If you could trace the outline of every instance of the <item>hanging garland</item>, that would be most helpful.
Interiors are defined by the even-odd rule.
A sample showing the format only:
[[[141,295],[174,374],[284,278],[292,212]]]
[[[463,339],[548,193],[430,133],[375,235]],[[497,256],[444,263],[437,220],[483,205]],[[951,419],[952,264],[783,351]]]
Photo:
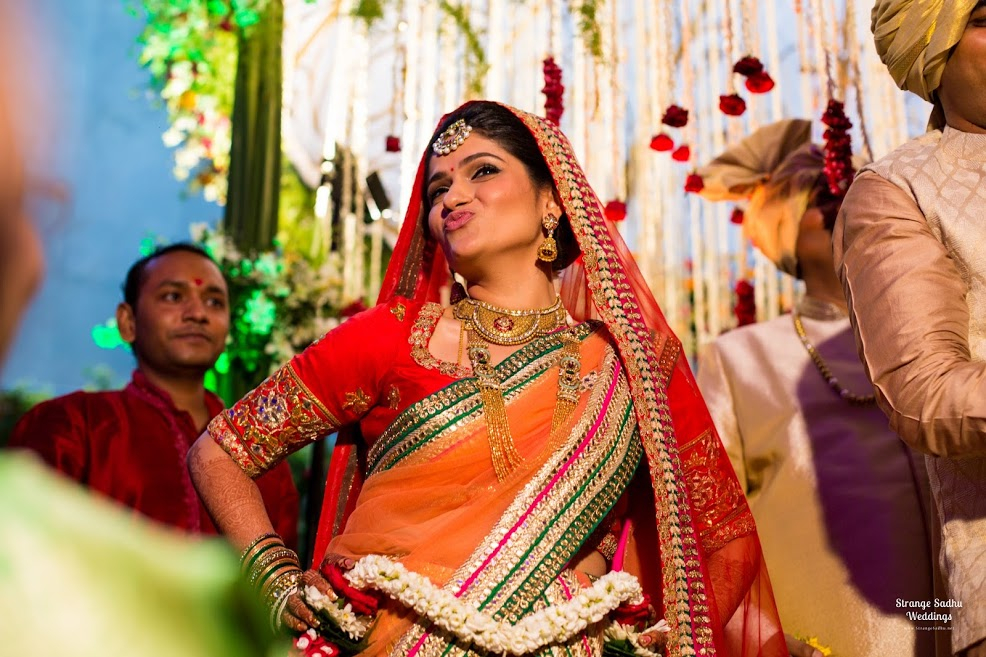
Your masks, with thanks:
[[[270,0],[124,0],[131,15],[145,17],[146,25],[137,40],[140,49],[138,62],[151,73],[150,88],[159,95],[167,111],[170,126],[162,136],[165,145],[175,149],[173,175],[186,183],[186,191],[191,195],[201,194],[208,200],[223,206],[226,201],[231,139],[231,116],[233,105],[233,81],[240,35],[247,35],[260,19]],[[480,33],[471,22],[466,4],[440,0],[438,6],[464,40],[466,53],[466,84],[471,95],[480,96],[489,64]],[[598,0],[584,0],[575,7],[579,28],[590,52],[598,60],[603,59],[601,30],[598,18]],[[392,0],[359,0],[349,14],[371,27],[384,17]],[[388,150],[397,152],[401,147],[395,137],[388,142]]]
[[[599,7],[599,0],[583,0],[574,8],[578,18],[579,29],[587,50],[598,61],[603,59],[602,32],[598,19]]]
[[[271,0],[126,0],[130,13],[136,17],[143,14],[147,22],[137,41],[140,47],[138,62],[151,73],[150,86],[160,97],[167,110],[170,128],[161,136],[166,146],[175,148],[173,175],[180,181],[186,181],[186,191],[191,194],[201,194],[208,200],[224,206],[226,198],[231,134],[230,118],[233,105],[233,84],[240,34],[248,35]]]

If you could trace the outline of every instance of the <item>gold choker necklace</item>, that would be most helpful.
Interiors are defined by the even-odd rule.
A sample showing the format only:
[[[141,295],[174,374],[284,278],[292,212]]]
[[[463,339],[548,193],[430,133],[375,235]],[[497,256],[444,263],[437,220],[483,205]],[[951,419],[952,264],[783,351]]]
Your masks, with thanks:
[[[467,297],[453,306],[453,316],[462,322],[466,331],[474,331],[481,338],[489,343],[504,346],[513,346],[520,345],[567,325],[567,314],[559,296],[548,308],[531,310],[509,310]]]

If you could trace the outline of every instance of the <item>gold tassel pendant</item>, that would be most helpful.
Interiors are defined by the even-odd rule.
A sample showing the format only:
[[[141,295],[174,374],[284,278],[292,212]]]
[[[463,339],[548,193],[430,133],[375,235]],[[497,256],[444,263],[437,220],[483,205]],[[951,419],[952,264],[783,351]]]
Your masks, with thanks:
[[[563,343],[562,354],[559,366],[559,376],[557,393],[551,427],[552,433],[566,421],[577,405],[581,383],[580,372],[581,372],[580,343],[575,337],[566,332],[562,337]]]
[[[494,469],[499,481],[505,480],[516,467],[523,463],[523,459],[515,447],[509,427],[500,379],[492,365],[489,348],[477,338],[473,330],[469,330],[469,339],[468,354],[480,391],[487,425],[488,437]]]

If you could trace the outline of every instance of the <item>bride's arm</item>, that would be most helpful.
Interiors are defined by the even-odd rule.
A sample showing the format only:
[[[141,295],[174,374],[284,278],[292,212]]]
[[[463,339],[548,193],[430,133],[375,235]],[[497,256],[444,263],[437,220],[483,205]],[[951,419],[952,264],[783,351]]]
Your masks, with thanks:
[[[274,613],[281,607],[280,618],[272,618],[274,626],[281,623],[297,631],[304,631],[311,627],[319,627],[316,616],[294,591],[296,582],[302,577],[297,555],[286,548],[274,530],[258,486],[206,431],[192,445],[187,458],[188,468],[193,484],[217,527],[243,557],[249,557],[245,574],[249,581],[264,597]],[[303,574],[305,583],[315,585],[327,595],[332,590],[316,571]],[[283,578],[285,583],[279,587],[276,581]],[[270,584],[265,586],[264,577],[270,578]]]
[[[750,534],[732,540],[721,548],[708,556],[708,569],[720,618],[724,624],[730,620],[746,596],[755,578],[758,574],[760,565],[758,557],[760,553],[759,542],[755,534]]]
[[[257,485],[225,451],[214,440],[206,430],[190,448],[187,459],[189,472],[194,486],[217,527],[240,553],[260,535],[275,533]]]

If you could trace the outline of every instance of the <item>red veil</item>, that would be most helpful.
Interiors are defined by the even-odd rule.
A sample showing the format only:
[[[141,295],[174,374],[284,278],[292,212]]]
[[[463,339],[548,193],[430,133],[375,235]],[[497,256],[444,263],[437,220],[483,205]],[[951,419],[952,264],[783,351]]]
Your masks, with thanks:
[[[638,555],[651,562],[660,557],[658,592],[669,627],[668,655],[787,655],[786,648],[752,516],[680,346],[615,226],[604,218],[602,205],[588,183],[567,139],[554,124],[534,115],[507,106],[532,133],[547,164],[582,255],[562,273],[561,296],[570,314],[577,320],[592,318],[604,321],[625,364],[647,462],[654,506],[648,506],[650,523],[656,526],[656,550]],[[450,280],[444,255],[428,232],[423,218],[422,195],[425,158],[421,159],[404,222],[377,302],[383,304],[397,297],[422,301],[437,301]],[[353,437],[343,435],[333,454],[314,554],[320,559],[331,536],[341,531],[342,521],[354,504],[359,485]]]

